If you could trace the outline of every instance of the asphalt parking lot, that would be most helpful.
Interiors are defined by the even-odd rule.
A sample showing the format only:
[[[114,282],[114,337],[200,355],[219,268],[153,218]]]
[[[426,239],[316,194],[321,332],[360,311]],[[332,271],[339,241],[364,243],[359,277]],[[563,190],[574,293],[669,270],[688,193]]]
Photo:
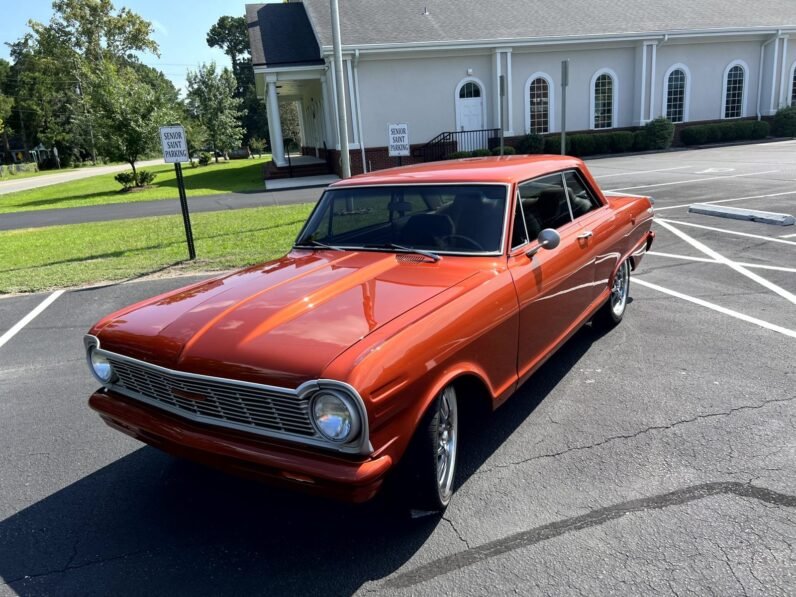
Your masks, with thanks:
[[[188,283],[189,279],[145,281],[62,293],[0,298],[0,594],[41,595],[229,594],[239,595],[458,594],[795,595],[796,583],[796,229],[687,213],[689,203],[722,201],[734,206],[796,214],[796,145],[796,141],[595,160],[588,163],[603,188],[655,196],[657,239],[630,285],[632,301],[622,324],[605,335],[584,327],[474,436],[463,442],[456,494],[444,517],[412,518],[382,500],[357,508],[285,493],[173,459],[106,427],[85,405],[96,384],[85,367],[81,335],[103,314],[137,300]],[[52,302],[23,328],[17,323],[50,296]]]

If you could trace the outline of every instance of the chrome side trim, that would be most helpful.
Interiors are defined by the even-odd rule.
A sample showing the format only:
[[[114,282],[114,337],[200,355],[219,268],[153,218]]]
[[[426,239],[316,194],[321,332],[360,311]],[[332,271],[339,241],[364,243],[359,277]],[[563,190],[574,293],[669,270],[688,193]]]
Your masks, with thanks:
[[[84,343],[87,353],[91,348],[108,357],[124,361],[166,375],[182,378],[259,390],[285,398],[297,398],[309,401],[310,395],[322,389],[326,388],[342,392],[352,399],[360,417],[361,430],[358,438],[346,444],[334,443],[322,437],[307,437],[291,433],[256,428],[230,421],[222,420],[178,409],[113,383],[105,383],[104,387],[117,393],[137,400],[185,419],[213,426],[227,428],[252,434],[320,448],[343,453],[369,455],[374,451],[369,439],[369,423],[364,402],[355,388],[344,382],[326,379],[312,380],[305,382],[294,390],[288,388],[173,370],[120,354],[101,349],[99,339],[92,335],[84,335]]]

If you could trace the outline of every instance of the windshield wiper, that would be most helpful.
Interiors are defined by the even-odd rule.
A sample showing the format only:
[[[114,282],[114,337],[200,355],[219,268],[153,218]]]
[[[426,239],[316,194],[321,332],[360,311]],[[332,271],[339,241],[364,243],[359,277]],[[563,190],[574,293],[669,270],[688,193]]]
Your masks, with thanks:
[[[300,244],[293,245],[298,248],[319,248],[332,250],[339,251],[345,251],[342,248],[322,243],[314,239],[310,239]]]
[[[421,255],[431,259],[435,262],[441,261],[441,256],[431,251],[407,247],[393,243],[385,243],[379,244],[365,245],[365,248],[377,248],[392,249],[397,251]]]

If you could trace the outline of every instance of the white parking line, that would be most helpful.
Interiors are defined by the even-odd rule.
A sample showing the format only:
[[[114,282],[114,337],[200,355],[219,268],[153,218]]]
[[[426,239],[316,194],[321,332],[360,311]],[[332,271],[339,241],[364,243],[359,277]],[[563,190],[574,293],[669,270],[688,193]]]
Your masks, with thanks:
[[[29,323],[34,319],[59,297],[66,291],[63,290],[57,290],[49,296],[15,325],[1,336],[0,337],[0,347],[4,346],[12,338]]]
[[[659,220],[656,222],[701,252],[707,255],[717,261],[726,265],[732,269],[796,305],[796,296],[788,291],[762,277],[724,256],[678,229],[667,221]]]
[[[770,194],[750,196],[710,201],[703,201],[700,203],[714,204],[718,204],[746,200],[751,200],[764,198],[777,197],[787,195],[796,194],[796,191],[787,191],[783,192]],[[672,206],[660,207],[656,207],[656,212],[687,207],[688,207],[695,202],[691,202]]]
[[[691,227],[725,233],[727,234],[741,236],[790,245],[796,245],[796,241],[785,240],[781,238],[770,237],[740,232],[713,227],[687,222],[677,221],[659,218],[655,218],[655,222],[668,222],[675,223],[678,225]]]
[[[752,323],[769,330],[774,331],[792,338],[796,338],[796,331],[761,320],[698,298],[683,294],[679,292],[642,280],[637,277],[631,278],[633,284],[637,284],[704,307],[749,323]]]
[[[667,258],[707,263],[721,264],[723,263],[713,259],[680,255],[654,251],[648,251],[647,255],[659,256]],[[744,267],[754,269],[760,269],[793,273],[796,273],[796,268],[791,268],[779,266],[774,266],[741,262],[735,262]]]
[[[796,237],[796,234],[790,234],[788,235],[784,235],[779,238],[791,238]]]
[[[624,188],[612,189],[609,191],[616,191],[631,190],[645,188],[650,188],[686,184],[698,182],[704,182],[713,180],[728,179],[742,177],[758,176],[778,172],[778,169],[769,171],[723,176],[710,177],[698,179],[692,179],[688,180],[637,186]]]
[[[643,174],[661,172],[690,168],[693,166],[681,166],[679,167],[667,168],[661,169],[642,171],[628,171],[619,173],[600,175],[596,175],[595,178],[607,178],[621,176],[626,176],[636,174]],[[595,165],[592,169],[600,167]]]

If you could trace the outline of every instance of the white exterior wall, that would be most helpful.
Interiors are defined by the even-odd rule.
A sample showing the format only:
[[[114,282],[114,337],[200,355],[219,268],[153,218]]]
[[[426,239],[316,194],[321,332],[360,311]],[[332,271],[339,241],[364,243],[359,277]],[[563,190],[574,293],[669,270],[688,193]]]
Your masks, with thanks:
[[[425,143],[441,132],[456,130],[455,93],[457,87],[462,80],[471,77],[479,80],[482,85],[482,95],[486,108],[485,128],[492,128],[494,120],[493,104],[494,88],[493,81],[494,53],[484,53],[466,56],[457,55],[425,58],[411,58],[406,54],[402,54],[400,59],[371,59],[363,56],[359,63],[358,74],[362,107],[362,122],[366,147],[382,147],[387,145],[387,126],[391,123],[408,123],[411,144]],[[472,75],[468,75],[468,69],[472,69]]]
[[[723,117],[722,108],[725,90],[724,83],[725,69],[733,62],[740,60],[746,65],[744,115],[748,117],[756,115],[759,63],[761,41],[746,42],[728,43],[670,43],[659,45],[657,53],[656,78],[653,117],[660,117],[665,113],[664,94],[666,81],[665,76],[670,67],[676,64],[683,64],[691,74],[687,85],[690,97],[685,98],[688,105],[688,121],[715,120]]]
[[[560,132],[561,60],[570,59],[570,82],[567,92],[567,131],[589,130],[592,125],[592,81],[597,72],[606,69],[616,76],[615,127],[633,127],[665,114],[666,74],[673,65],[684,65],[688,76],[686,123],[722,119],[727,66],[740,60],[746,69],[744,117],[757,116],[759,98],[760,113],[765,117],[790,102],[796,57],[796,39],[768,35],[650,40],[519,47],[489,47],[465,50],[434,50],[375,53],[360,52],[357,67],[355,54],[345,54],[343,76],[348,108],[349,138],[352,149],[358,148],[359,137],[363,135],[365,147],[385,147],[388,123],[407,122],[412,145],[424,144],[440,133],[457,129],[456,89],[466,80],[477,81],[482,90],[484,128],[497,128],[498,73],[507,75],[507,97],[504,105],[506,135],[525,135],[528,129],[527,83],[532,75],[544,75],[551,82],[550,133]],[[329,59],[326,72],[320,76],[326,80],[326,106],[319,79],[300,88],[305,144],[338,146],[335,88]],[[359,110],[352,76],[356,68],[359,85]],[[761,47],[769,41],[764,50],[761,69]],[[279,74],[279,81],[291,76]]]
[[[616,90],[617,102],[614,107],[616,127],[627,127],[633,125],[634,88],[636,84],[635,46],[601,49],[588,48],[584,45],[575,49],[552,51],[546,48],[533,50],[515,49],[512,53],[513,103],[512,127],[516,135],[527,133],[525,112],[528,108],[528,101],[525,96],[527,83],[530,76],[537,73],[544,73],[553,80],[552,92],[553,116],[549,132],[560,132],[561,71],[561,61],[570,59],[569,74],[569,86],[567,90],[567,130],[590,130],[591,96],[590,86],[592,78],[597,71],[606,68],[616,73]]]

